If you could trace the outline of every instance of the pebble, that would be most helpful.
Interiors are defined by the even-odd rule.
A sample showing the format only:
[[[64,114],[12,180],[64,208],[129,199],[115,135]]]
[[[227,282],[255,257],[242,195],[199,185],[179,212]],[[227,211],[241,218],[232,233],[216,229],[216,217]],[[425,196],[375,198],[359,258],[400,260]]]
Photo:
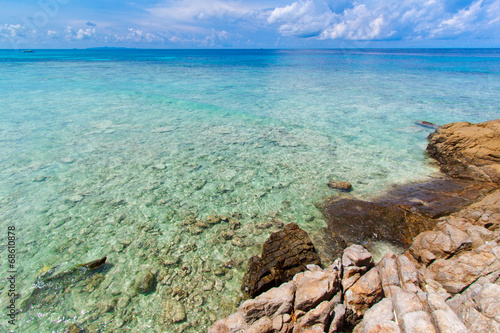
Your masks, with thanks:
[[[202,286],[202,290],[205,291],[209,291],[213,289],[214,287],[214,282],[212,281],[208,281]]]
[[[127,307],[128,303],[129,305],[130,300],[130,296],[126,295],[122,297],[118,300],[116,307],[119,309],[122,309],[126,307]]]
[[[217,279],[215,283],[215,289],[217,292],[221,292],[223,290],[225,282],[219,279]]]
[[[170,300],[166,300],[163,305],[164,324],[165,323],[171,322],[175,323],[182,322],[186,317],[185,309],[183,305],[179,302]]]

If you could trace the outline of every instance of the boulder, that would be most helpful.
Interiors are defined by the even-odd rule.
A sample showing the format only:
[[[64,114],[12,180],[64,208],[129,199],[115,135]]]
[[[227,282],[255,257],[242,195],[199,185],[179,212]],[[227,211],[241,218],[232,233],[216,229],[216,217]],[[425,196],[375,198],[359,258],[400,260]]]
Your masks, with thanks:
[[[342,284],[343,290],[346,290],[352,286],[366,271],[374,266],[374,263],[372,254],[366,250],[363,246],[359,245],[352,245],[345,249],[342,256],[342,267],[343,271]]]
[[[332,265],[329,269],[321,270],[307,271],[296,275],[293,280],[296,286],[295,301],[295,311],[304,311],[306,312],[315,307],[320,303],[326,300],[330,300],[336,293],[340,291],[340,269],[336,266]]]
[[[270,290],[260,295],[254,299],[250,299],[244,302],[240,307],[240,311],[245,322],[250,325],[264,316],[266,316],[272,319],[277,316],[288,313],[289,315],[293,309],[294,297],[296,286],[292,281],[284,284],[279,287],[270,289]]]
[[[267,317],[263,317],[257,321],[253,324],[244,332],[248,333],[265,333],[272,332],[273,330],[273,322]]]
[[[453,123],[442,126],[429,136],[429,143],[426,150],[429,155],[439,161],[442,171],[454,177],[470,179],[500,183],[500,119],[497,119],[481,123],[473,124],[466,122]]]
[[[301,229],[295,223],[291,223],[285,226],[283,230],[271,234],[269,238],[264,244],[261,256],[254,256],[249,259],[248,269],[243,279],[242,290],[247,297],[254,297],[268,290],[292,279],[295,274],[306,270],[306,264],[313,264],[320,265],[320,260],[310,239],[307,233]]]
[[[438,294],[428,290],[427,295],[427,302],[433,321],[440,332],[447,332],[466,333],[467,329],[452,309],[447,305],[442,297]]]
[[[436,333],[436,330],[432,323],[431,319],[428,313],[424,311],[416,311],[414,312],[410,312],[403,315],[400,325],[405,333]]]
[[[349,323],[352,325],[356,324],[359,318],[363,316],[366,311],[374,304],[381,300],[383,297],[383,292],[378,270],[376,266],[362,276],[354,285],[345,292],[345,303],[347,304],[347,308],[352,311],[352,315],[348,319]]]
[[[313,328],[313,327],[322,329],[321,332],[325,332],[325,328],[329,323],[331,318],[334,314],[334,310],[337,305],[341,303],[341,295],[340,294],[329,301],[324,301],[315,308],[309,311],[303,316],[298,319],[295,325],[294,329],[299,331]]]
[[[394,315],[393,306],[391,300],[387,298],[385,298],[374,305],[364,314],[363,321],[354,328],[353,333],[363,333],[368,332],[372,333],[379,332],[400,332],[400,329],[394,321]]]

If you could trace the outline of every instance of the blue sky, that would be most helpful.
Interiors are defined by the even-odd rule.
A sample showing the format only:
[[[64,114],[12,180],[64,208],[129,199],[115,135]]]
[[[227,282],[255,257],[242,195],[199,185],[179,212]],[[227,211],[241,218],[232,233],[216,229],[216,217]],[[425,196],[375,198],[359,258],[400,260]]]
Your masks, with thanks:
[[[346,47],[500,47],[500,0],[459,0],[455,1],[435,0],[275,0],[268,1],[258,0],[146,0],[142,1],[110,0],[2,0],[0,7],[0,48],[80,48],[108,46],[114,47],[163,48],[323,48]]]

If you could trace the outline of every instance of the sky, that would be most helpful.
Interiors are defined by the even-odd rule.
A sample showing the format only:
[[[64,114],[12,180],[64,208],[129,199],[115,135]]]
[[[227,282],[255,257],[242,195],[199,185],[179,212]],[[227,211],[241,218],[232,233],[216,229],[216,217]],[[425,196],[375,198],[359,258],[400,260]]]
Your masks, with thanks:
[[[500,47],[500,0],[301,0],[297,1],[291,0],[141,0],[0,0],[0,48],[7,49],[40,48],[80,48],[103,47],[158,48],[344,48],[379,47]]]

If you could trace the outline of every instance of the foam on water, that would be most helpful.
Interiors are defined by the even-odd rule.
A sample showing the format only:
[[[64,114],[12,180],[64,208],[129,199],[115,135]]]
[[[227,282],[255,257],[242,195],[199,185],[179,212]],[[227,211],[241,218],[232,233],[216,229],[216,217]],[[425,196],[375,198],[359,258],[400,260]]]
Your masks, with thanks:
[[[401,52],[319,51],[92,51],[38,51],[32,55],[0,50],[0,222],[5,235],[8,225],[16,225],[19,304],[30,296],[39,271],[53,266],[57,274],[78,264],[106,256],[110,265],[103,272],[74,284],[41,306],[19,315],[19,331],[63,331],[71,322],[106,331],[174,331],[197,332],[234,310],[240,296],[239,289],[247,258],[260,252],[259,245],[282,223],[296,222],[311,233],[325,226],[320,211],[314,206],[328,196],[339,194],[325,185],[330,179],[352,181],[354,197],[369,198],[381,193],[392,184],[424,179],[438,171],[423,155],[429,130],[413,125],[419,119],[442,124],[455,121],[482,121],[499,117],[500,71],[498,54],[489,50],[477,53]],[[155,292],[148,295],[136,294],[133,286],[137,277],[147,270],[154,270],[158,280]],[[196,220],[205,221],[213,214],[226,214],[242,224],[233,231],[226,222],[196,228]],[[171,312],[182,304],[187,319],[173,324]],[[6,265],[5,241],[0,247],[2,268]],[[0,326],[8,328],[3,312]],[[2,305],[7,303],[5,291],[1,297]]]

